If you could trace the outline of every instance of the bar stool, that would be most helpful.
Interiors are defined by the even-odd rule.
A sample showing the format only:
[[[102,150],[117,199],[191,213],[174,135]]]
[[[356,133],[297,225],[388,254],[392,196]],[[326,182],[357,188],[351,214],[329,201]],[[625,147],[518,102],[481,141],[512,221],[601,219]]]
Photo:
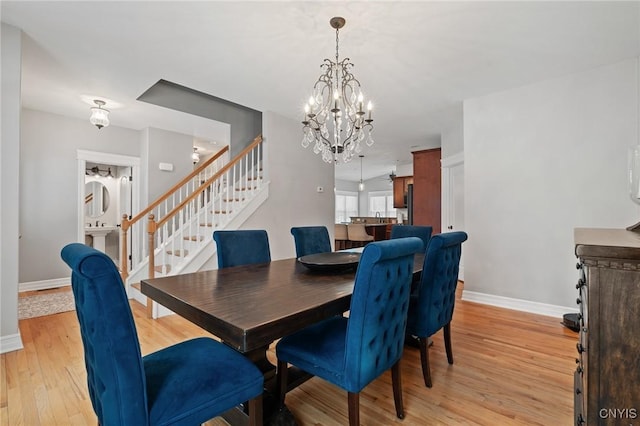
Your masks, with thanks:
[[[346,224],[335,224],[334,233],[335,246],[335,250],[341,250],[347,248],[348,240],[348,233]]]
[[[365,245],[369,242],[374,241],[374,236],[367,234],[364,224],[348,224],[347,227],[348,238],[350,243],[355,245],[359,247]]]

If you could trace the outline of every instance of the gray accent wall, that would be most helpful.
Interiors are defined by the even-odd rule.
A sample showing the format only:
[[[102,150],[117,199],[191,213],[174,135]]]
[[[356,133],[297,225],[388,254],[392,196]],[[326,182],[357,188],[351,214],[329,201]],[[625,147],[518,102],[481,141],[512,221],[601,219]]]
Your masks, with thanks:
[[[60,259],[60,250],[66,244],[77,241],[78,223],[78,184],[77,149],[139,157],[138,131],[112,126],[99,130],[87,121],[23,108],[21,119],[20,204],[19,202],[21,240],[19,245],[20,265],[19,282],[29,282],[61,278],[70,276],[69,267]]]
[[[142,144],[147,147],[146,163],[148,180],[148,202],[142,204],[145,206],[162,195],[171,187],[177,183],[193,171],[193,163],[191,157],[193,150],[193,137],[191,136],[154,128],[150,128],[143,134],[149,139]],[[168,163],[173,166],[173,170],[169,171],[159,170],[159,163]]]
[[[160,80],[137,98],[138,100],[226,123],[230,124],[230,150],[231,158],[235,157],[241,150],[252,142],[255,137],[262,133],[262,112],[186,87],[164,80]]]

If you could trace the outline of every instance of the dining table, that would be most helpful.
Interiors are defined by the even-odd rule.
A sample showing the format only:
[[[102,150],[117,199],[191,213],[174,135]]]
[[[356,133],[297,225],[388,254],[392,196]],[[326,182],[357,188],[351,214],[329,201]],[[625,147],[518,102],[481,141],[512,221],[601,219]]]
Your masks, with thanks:
[[[311,268],[294,257],[265,263],[210,270],[142,280],[140,285],[141,291],[144,295],[207,331],[251,360],[263,373],[265,380],[265,393],[263,397],[263,411],[266,423],[295,424],[291,415],[278,407],[275,392],[276,382],[275,378],[276,368],[267,358],[267,352],[271,344],[280,338],[335,315],[342,315],[349,310],[357,263],[353,267],[329,268]],[[311,376],[292,367],[288,377],[288,390],[293,389]],[[225,419],[232,424],[242,424],[246,420],[241,410],[225,413]],[[414,282],[421,273],[424,253],[418,253],[414,259]]]

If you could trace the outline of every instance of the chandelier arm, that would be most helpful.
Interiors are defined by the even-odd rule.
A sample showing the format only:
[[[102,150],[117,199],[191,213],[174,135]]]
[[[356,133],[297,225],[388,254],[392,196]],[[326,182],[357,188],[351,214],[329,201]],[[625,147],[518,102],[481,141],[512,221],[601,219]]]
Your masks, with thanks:
[[[312,118],[310,120],[310,124],[304,126],[305,128],[309,128],[313,131],[315,138],[331,148],[332,146],[331,141],[322,134],[319,129],[320,125],[316,119]],[[315,125],[312,128],[311,124]]]

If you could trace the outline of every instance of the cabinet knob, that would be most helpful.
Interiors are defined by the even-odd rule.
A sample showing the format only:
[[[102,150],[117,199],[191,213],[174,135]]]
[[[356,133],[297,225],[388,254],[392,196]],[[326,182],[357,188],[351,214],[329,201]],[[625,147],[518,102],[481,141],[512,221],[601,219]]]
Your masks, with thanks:
[[[581,263],[576,263],[576,267],[578,270],[583,268],[581,267],[583,267]]]
[[[577,352],[581,354],[582,353],[586,351],[586,350],[582,344],[581,343],[577,343],[576,346]]]
[[[453,226],[449,225],[447,228],[447,229],[452,230],[453,228]]]
[[[582,303],[582,302],[581,298],[577,298],[576,301],[576,302],[578,305]]]
[[[586,284],[585,280],[581,279],[579,279],[577,284],[576,285],[576,289],[578,289],[578,290]]]
[[[580,366],[578,366],[576,371],[580,374],[584,373],[583,372],[583,368]]]
[[[578,395],[582,393],[580,389],[578,388],[576,388],[575,393]]]

